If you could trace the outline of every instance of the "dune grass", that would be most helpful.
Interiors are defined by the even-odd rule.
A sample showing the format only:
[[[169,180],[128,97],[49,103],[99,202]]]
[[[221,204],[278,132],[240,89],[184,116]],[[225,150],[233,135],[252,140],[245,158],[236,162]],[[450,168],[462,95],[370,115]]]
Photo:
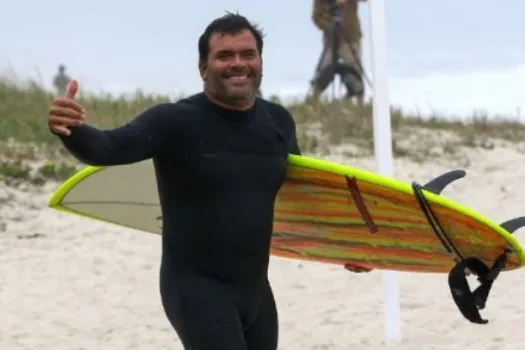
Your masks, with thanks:
[[[54,179],[62,179],[76,169],[64,165],[66,161],[71,164],[72,159],[65,153],[57,139],[49,132],[45,120],[48,107],[54,96],[52,92],[45,89],[38,82],[30,80],[18,80],[11,77],[0,76],[0,141],[2,149],[2,159],[0,165],[0,174],[24,177],[28,170],[24,167],[28,160],[45,159],[63,159],[61,163],[44,163],[42,173]],[[525,138],[525,124],[503,116],[490,116],[474,112],[469,118],[453,119],[438,116],[426,117],[404,113],[401,109],[391,109],[394,156],[399,157],[409,157],[416,161],[423,161],[431,157],[458,154],[463,148],[474,147],[492,148],[497,140],[509,143],[519,143]],[[358,107],[351,103],[338,101],[324,101],[319,103],[294,103],[287,106],[297,122],[299,140],[304,152],[310,154],[327,154],[334,145],[349,144],[353,145],[350,156],[358,157],[373,154],[373,137],[372,106],[368,104],[362,107]],[[169,96],[148,96],[139,91],[133,96],[120,96],[80,94],[79,101],[86,108],[89,123],[100,128],[110,128],[124,124],[142,111],[158,103],[170,101]],[[274,96],[272,100],[280,100]]]

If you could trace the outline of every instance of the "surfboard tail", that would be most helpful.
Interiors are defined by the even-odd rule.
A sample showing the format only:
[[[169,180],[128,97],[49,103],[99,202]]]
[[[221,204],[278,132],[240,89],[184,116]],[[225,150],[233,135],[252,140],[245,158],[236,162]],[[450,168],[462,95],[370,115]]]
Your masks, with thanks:
[[[454,301],[459,310],[464,317],[472,323],[481,324],[485,324],[489,321],[481,317],[479,310],[484,309],[493,284],[500,272],[504,270],[507,263],[507,254],[512,251],[506,248],[490,268],[480,259],[476,257],[466,257],[462,255],[440,223],[424,194],[423,189],[435,194],[441,194],[447,185],[456,180],[465,176],[465,172],[461,170],[456,170],[444,174],[427,183],[424,187],[414,182],[412,186],[414,194],[429,224],[444,247],[449,253],[451,257],[456,263],[449,273],[448,278],[449,287]],[[525,218],[517,218],[502,223],[500,226],[509,232],[513,232],[519,228],[525,226]],[[473,292],[471,289],[466,278],[468,271],[477,275],[480,284]]]

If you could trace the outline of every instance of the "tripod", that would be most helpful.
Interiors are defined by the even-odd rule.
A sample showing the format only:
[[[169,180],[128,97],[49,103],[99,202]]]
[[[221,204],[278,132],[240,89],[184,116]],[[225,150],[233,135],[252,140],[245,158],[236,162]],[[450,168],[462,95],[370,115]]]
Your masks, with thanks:
[[[320,61],[316,70],[319,71],[316,81],[322,92],[326,89],[331,82],[334,82],[332,92],[332,99],[335,99],[335,81],[336,75],[339,75],[340,81],[345,85],[347,92],[347,98],[362,94],[364,90],[363,81],[363,77],[371,88],[371,83],[366,74],[359,58],[353,47],[349,46],[355,61],[357,68],[342,61],[342,59],[339,55],[339,51],[341,39],[344,35],[341,30],[342,24],[341,7],[333,0],[328,0],[331,4],[331,18],[332,22],[331,31],[332,51],[331,56],[332,60],[331,64],[323,68],[320,72],[319,69]],[[346,40],[347,44],[350,41]]]

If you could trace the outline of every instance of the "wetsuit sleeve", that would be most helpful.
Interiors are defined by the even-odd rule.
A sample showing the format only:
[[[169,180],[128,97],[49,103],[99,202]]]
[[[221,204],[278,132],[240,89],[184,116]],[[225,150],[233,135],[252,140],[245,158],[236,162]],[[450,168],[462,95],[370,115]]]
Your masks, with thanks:
[[[298,143],[296,129],[296,124],[294,119],[292,115],[286,108],[279,104],[274,103],[267,100],[265,105],[269,114],[271,115],[279,129],[282,130],[288,142],[288,153],[297,155],[301,155],[301,151]]]
[[[105,166],[128,164],[141,161],[159,155],[164,149],[170,137],[177,137],[171,133],[176,127],[175,123],[177,111],[174,104],[160,104],[149,109],[140,114],[133,120],[124,126],[109,130],[102,130],[86,125],[71,128],[71,136],[58,135],[68,151],[80,161],[88,165]]]
[[[301,151],[298,143],[297,136],[296,124],[294,119],[291,113],[284,107],[280,107],[281,114],[283,118],[282,118],[285,122],[287,133],[289,136],[290,143],[289,146],[289,153],[297,155],[301,155]]]
[[[301,151],[298,143],[296,129],[296,125],[294,121],[292,116],[290,114],[290,117],[292,125],[292,129],[291,146],[290,153],[293,154],[297,155],[301,155]]]

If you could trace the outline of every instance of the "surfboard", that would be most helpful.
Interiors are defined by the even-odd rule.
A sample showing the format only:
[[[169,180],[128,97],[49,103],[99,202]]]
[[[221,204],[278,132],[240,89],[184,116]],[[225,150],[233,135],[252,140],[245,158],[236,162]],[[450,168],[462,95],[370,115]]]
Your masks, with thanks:
[[[273,235],[271,253],[276,256],[333,264],[358,266],[365,268],[417,272],[448,273],[452,294],[457,304],[461,302],[460,290],[471,297],[470,304],[477,303],[475,308],[481,308],[474,292],[465,289],[465,271],[478,275],[482,287],[492,283],[490,279],[501,271],[518,269],[525,265],[525,252],[513,233],[525,225],[525,217],[515,218],[499,224],[482,215],[442,195],[448,185],[466,175],[465,170],[454,170],[429,180],[423,185],[408,183],[357,168],[304,156],[289,155],[287,177],[276,198]],[[49,206],[58,210],[150,233],[161,234],[162,219],[153,163],[149,160],[133,164],[108,167],[86,167],[59,186],[50,199]],[[467,317],[473,322],[486,322],[476,315]]]

